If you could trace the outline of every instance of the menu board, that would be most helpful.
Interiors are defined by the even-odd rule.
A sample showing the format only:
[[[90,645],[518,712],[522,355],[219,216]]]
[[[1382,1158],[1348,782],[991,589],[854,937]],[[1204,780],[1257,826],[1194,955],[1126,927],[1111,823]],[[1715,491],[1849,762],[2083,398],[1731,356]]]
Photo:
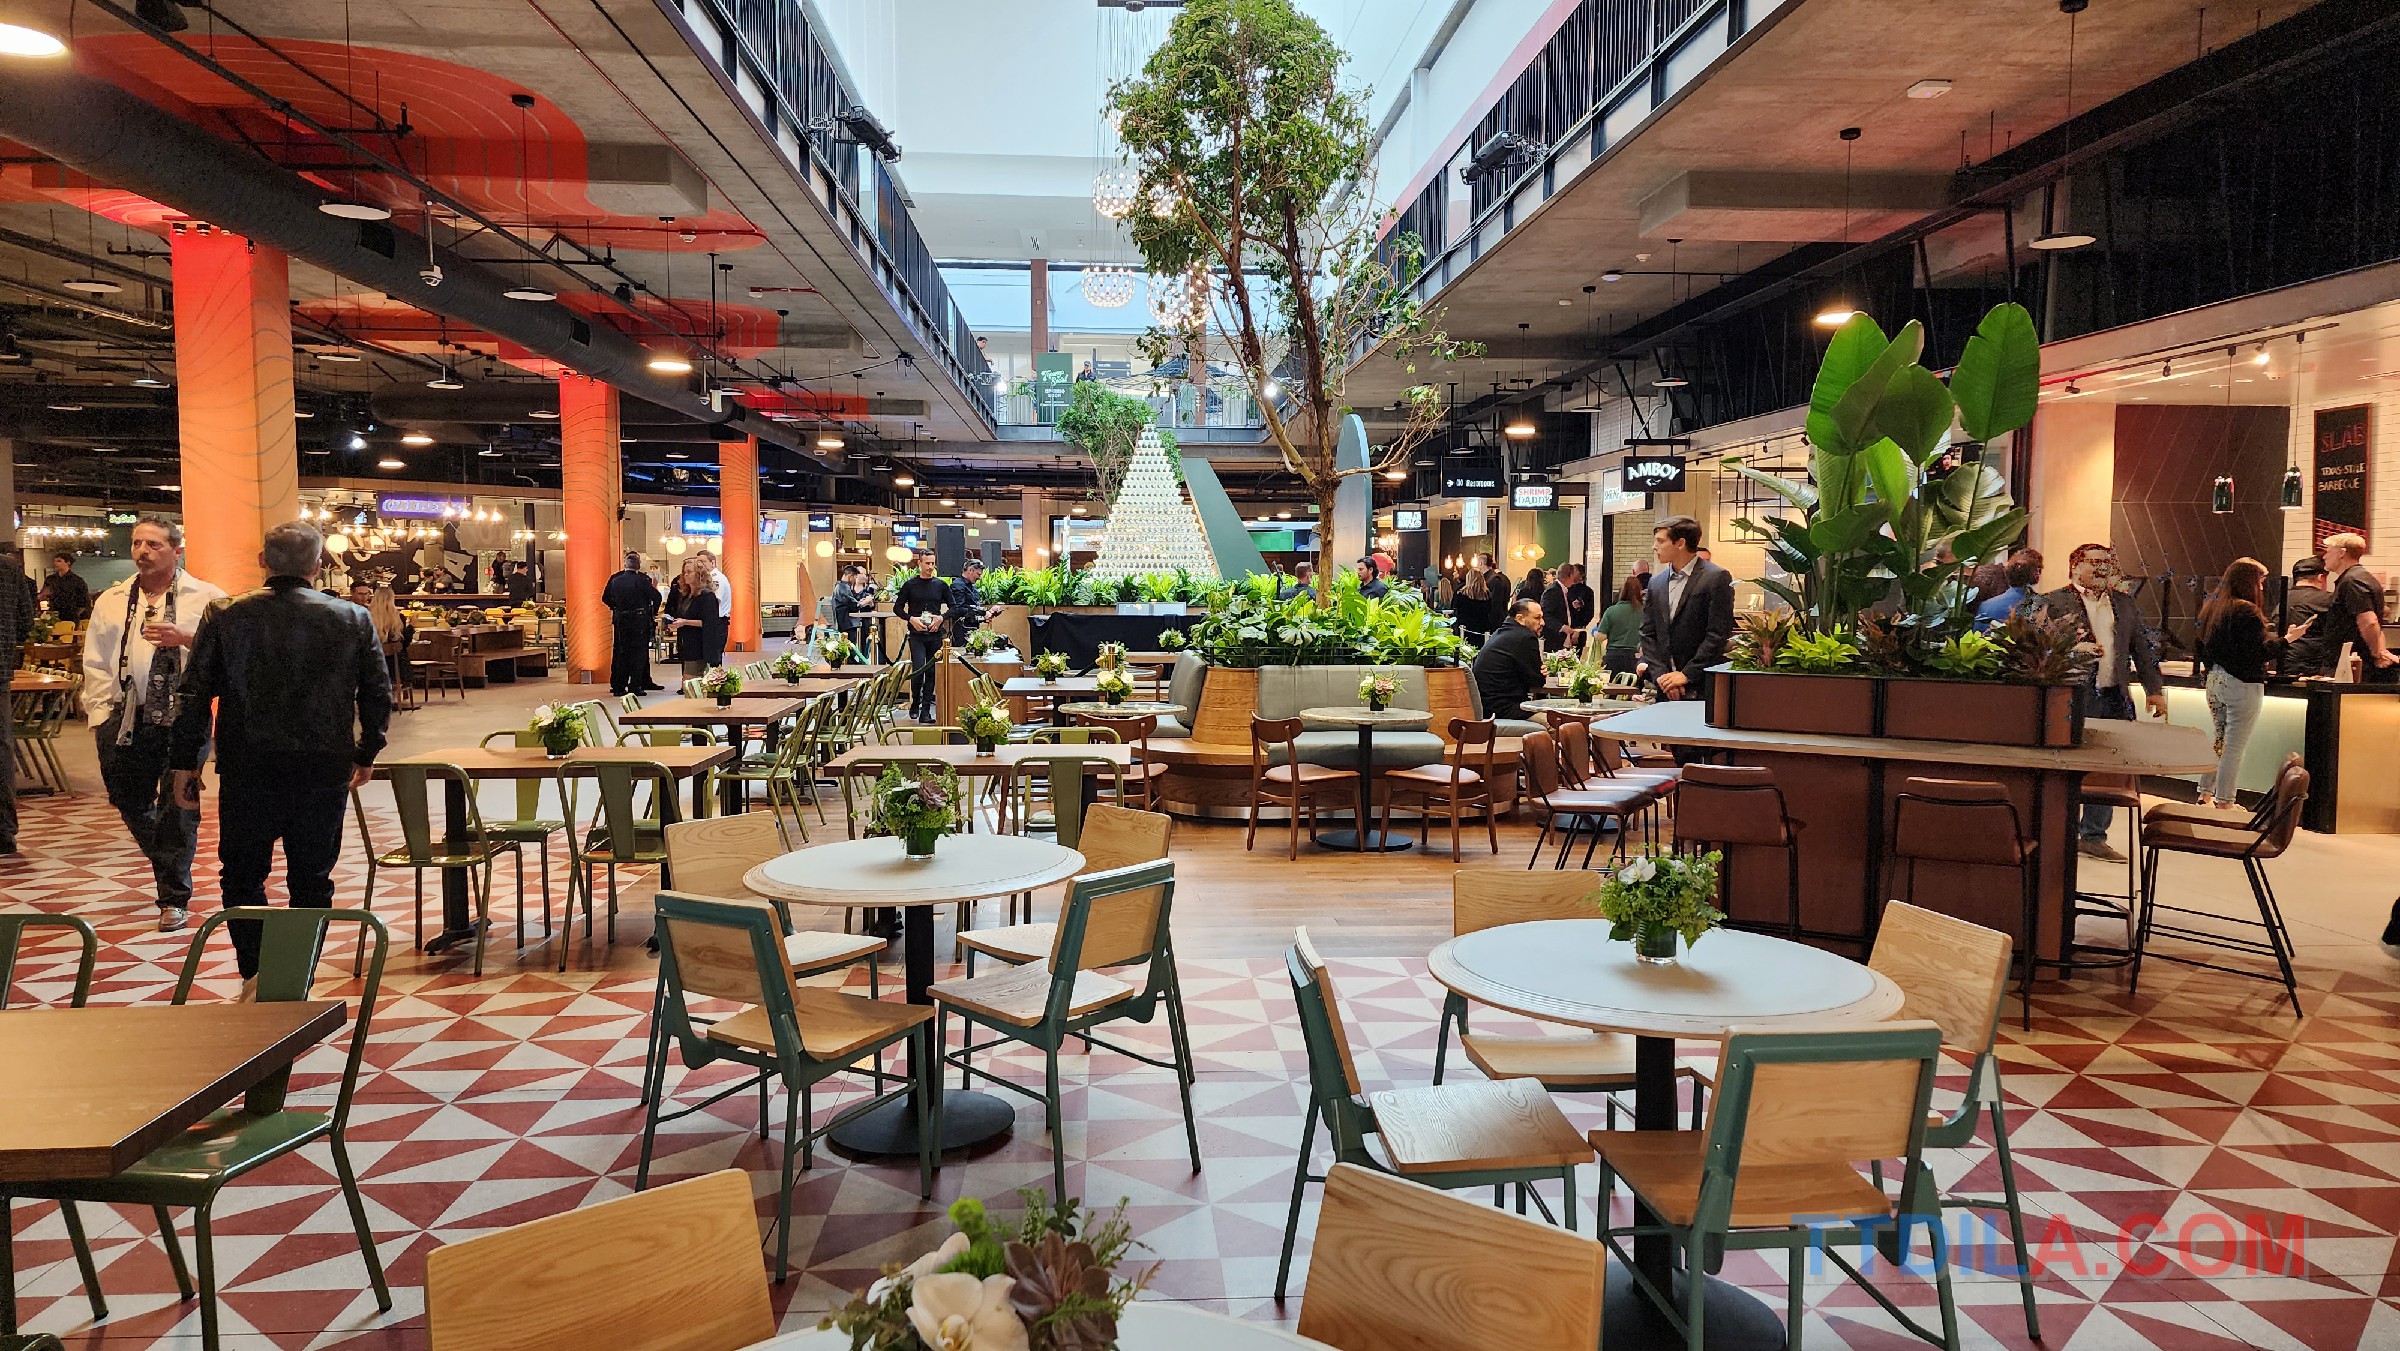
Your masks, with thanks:
[[[2332,534],[2348,532],[2368,537],[2369,407],[2359,406],[2317,410],[2314,423],[2314,522],[2312,542],[2320,543]]]

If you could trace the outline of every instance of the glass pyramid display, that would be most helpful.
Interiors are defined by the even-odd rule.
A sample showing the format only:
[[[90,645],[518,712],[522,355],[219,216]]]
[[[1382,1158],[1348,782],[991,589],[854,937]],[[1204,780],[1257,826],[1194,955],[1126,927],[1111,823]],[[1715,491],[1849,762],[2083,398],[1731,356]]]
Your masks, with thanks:
[[[1186,569],[1196,577],[1214,579],[1220,574],[1197,513],[1173,471],[1163,444],[1152,427],[1143,429],[1108,517],[1107,533],[1092,571],[1098,578],[1109,579]]]

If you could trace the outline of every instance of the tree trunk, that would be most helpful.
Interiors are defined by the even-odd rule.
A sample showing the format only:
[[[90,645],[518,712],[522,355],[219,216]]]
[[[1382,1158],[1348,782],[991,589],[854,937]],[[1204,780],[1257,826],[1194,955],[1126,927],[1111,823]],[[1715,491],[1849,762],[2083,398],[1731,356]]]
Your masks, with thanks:
[[[1332,555],[1332,527],[1341,479],[1337,476],[1326,480],[1317,486],[1316,503],[1318,510],[1315,525],[1315,568],[1319,606],[1329,606],[1331,601],[1331,581],[1336,561]]]

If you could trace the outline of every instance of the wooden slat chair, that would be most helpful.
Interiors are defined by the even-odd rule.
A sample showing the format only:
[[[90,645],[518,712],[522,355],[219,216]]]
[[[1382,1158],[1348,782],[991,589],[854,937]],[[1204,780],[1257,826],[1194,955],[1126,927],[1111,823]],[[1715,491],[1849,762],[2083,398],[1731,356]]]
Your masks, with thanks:
[[[1444,761],[1433,765],[1387,770],[1381,776],[1387,788],[1386,829],[1388,833],[1389,811],[1407,797],[1416,798],[1420,828],[1419,848],[1427,846],[1431,821],[1437,810],[1447,817],[1450,829],[1450,856],[1455,861],[1460,855],[1461,818],[1469,809],[1480,807],[1486,823],[1488,842],[1493,854],[1498,855],[1494,790],[1500,776],[1493,748],[1497,737],[1497,720],[1454,718],[1450,720]]]
[[[788,788],[792,810],[796,820],[803,803],[817,810],[821,825],[829,823],[817,789],[830,756],[827,750],[827,728],[838,707],[838,701],[834,695],[820,695],[808,700],[795,720],[791,735],[799,746]]]
[[[1603,1297],[1607,1281],[1606,1249],[1597,1241],[1457,1198],[1409,1180],[1351,1164],[1336,1163],[1326,1178],[1309,1276],[1298,1319],[1298,1335],[1341,1351],[1487,1351],[1502,1347],[1528,1351],[1587,1351],[1600,1346]]]
[[[1531,732],[1520,738],[1520,762],[1527,795],[1541,821],[1541,830],[1526,867],[1532,869],[1555,827],[1560,831],[1559,851],[1553,869],[1564,869],[1573,837],[1589,825],[1592,837],[1583,862],[1587,866],[1600,838],[1598,823],[1612,817],[1618,824],[1615,852],[1621,857],[1634,820],[1645,816],[1658,797],[1642,785],[1609,783],[1582,789],[1566,788],[1561,780],[1561,764],[1555,740],[1548,732]]]
[[[1086,812],[1087,782],[1091,785],[1089,795],[1103,801],[1121,801],[1124,795],[1122,767],[1103,754],[1074,748],[1072,743],[1057,744],[1055,749],[1038,749],[1051,743],[1036,740],[1017,761],[1000,819],[1018,835],[1048,830],[1064,845],[1080,837]],[[1103,732],[1105,729],[1044,729]]]
[[[1446,994],[1438,1029],[1432,1083],[1443,1084],[1451,1031],[1455,1024],[1463,1053],[1489,1080],[1531,1078],[1551,1092],[1604,1093],[1607,1128],[1614,1129],[1619,1106],[1613,1095],[1635,1086],[1635,1038],[1619,1033],[1582,1032],[1524,1037],[1473,1033],[1469,1028],[1470,1001],[1454,991]],[[1461,868],[1452,873],[1454,937],[1511,924],[1551,920],[1601,921],[1594,899],[1602,877],[1588,871],[1555,872],[1552,878],[1520,878],[1514,868]],[[1696,1128],[1702,1121],[1706,1088],[1698,1069],[1679,1064],[1677,1077],[1695,1080],[1691,1119]]]
[[[760,1245],[749,1177],[730,1168],[437,1247],[425,1256],[425,1331],[432,1351],[586,1351],[599,1346],[645,1347],[660,1351],[734,1351],[773,1338],[776,1326]]]
[[[1301,718],[1269,719],[1251,715],[1251,785],[1245,851],[1253,848],[1261,805],[1282,805],[1290,811],[1287,859],[1296,860],[1302,813],[1306,812],[1309,837],[1312,843],[1318,838],[1317,800],[1329,792],[1356,801],[1358,771],[1303,763],[1298,757],[1296,742],[1306,725]]]
[[[424,879],[427,871],[465,870],[474,913],[473,974],[481,975],[487,945],[494,863],[501,854],[521,854],[521,845],[491,829],[483,818],[473,779],[459,766],[431,761],[404,760],[383,762],[382,771],[390,786],[401,835],[401,848],[370,856],[378,867],[411,869],[414,886],[414,925],[421,944],[425,932]],[[434,819],[434,783],[463,792],[466,809],[462,844],[454,850],[448,842],[446,828]],[[521,936],[523,928],[523,901],[521,887],[517,901],[517,924]],[[363,839],[366,820],[363,807],[358,810]]]
[[[801,715],[797,714],[777,724],[774,750],[753,753],[734,766],[716,771],[717,779],[731,779],[742,784],[742,800],[747,811],[749,785],[756,783],[764,787],[767,809],[764,815],[774,822],[788,850],[791,846],[791,834],[796,831],[802,844],[807,842],[798,782],[803,769],[806,747],[798,732]],[[783,819],[787,809],[792,817],[791,827],[785,827]]]
[[[813,1142],[828,1131],[903,1094],[915,1093],[921,1197],[931,1196],[938,1151],[940,1074],[931,1031],[934,1009],[796,985],[784,959],[780,921],[774,908],[762,900],[716,899],[663,891],[656,898],[660,946],[659,1005],[668,1032],[665,1040],[694,1072],[722,1060],[755,1072],[690,1107],[667,1113],[663,1087],[647,1104],[635,1190],[646,1189],[659,1124],[698,1113],[755,1085],[760,1093],[760,1131],[767,1131],[767,1083],[781,1079],[786,1097],[781,1184],[778,1191],[776,1281],[788,1278],[794,1168],[813,1168]],[[906,1041],[914,1083],[870,1094],[837,1111],[822,1127],[811,1125],[813,1087]],[[729,1001],[743,1006],[739,1012],[711,1021],[693,1014],[694,998]],[[665,1077],[664,1055],[645,1074]]]
[[[1275,1299],[1284,1300],[1306,1185],[1326,1178],[1311,1171],[1317,1125],[1325,1124],[1333,1163],[1395,1173],[1443,1190],[1492,1185],[1497,1203],[1508,1183],[1517,1185],[1520,1211],[1533,1181],[1556,1178],[1562,1184],[1564,1224],[1571,1230],[1577,1221],[1573,1169],[1592,1160],[1592,1151],[1537,1082],[1529,1079],[1438,1085],[1365,1094],[1361,1086],[1346,1032],[1338,993],[1303,927],[1285,956],[1309,1061],[1309,1099],[1275,1286]],[[1366,1143],[1371,1134],[1382,1144],[1381,1159]],[[1548,1204],[1535,1192],[1531,1198],[1549,1219]]]
[[[97,936],[90,924],[78,917],[25,911],[0,913],[0,1009],[6,1008],[15,979],[15,968],[27,931],[54,928],[74,934],[79,948],[76,973],[67,1007],[84,1008],[96,968]],[[95,1323],[105,1320],[109,1314],[77,1208],[72,1201],[62,1201],[61,1211]],[[5,1328],[15,1328],[12,1234],[8,1195],[0,1190],[0,1305],[6,1314]]]
[[[1132,747],[1131,764],[1122,770],[1118,805],[1146,810],[1155,809],[1155,786],[1169,768],[1164,764],[1150,760],[1150,740],[1156,733],[1158,719],[1155,714],[1113,715],[1078,713],[1073,715],[1076,724],[1112,733],[1114,740]]]
[[[1174,887],[1173,862],[1164,860],[1080,877],[1071,882],[1053,948],[1046,962],[935,984],[930,991],[938,1011],[933,1043],[945,1045],[944,1024],[953,1015],[964,1023],[960,1048],[944,1057],[960,1070],[963,1085],[971,1074],[1043,1102],[1053,1148],[1054,1195],[1062,1204],[1068,1195],[1058,1064],[1058,1050],[1070,1036],[1177,1075],[1193,1172],[1200,1172],[1201,1160],[1190,1095],[1193,1074],[1190,1041],[1173,954],[1170,923]],[[1019,1042],[1044,1052],[1046,1085],[1040,1093],[971,1065],[973,1053]],[[1164,1061],[1091,1034],[1094,1028],[1119,1021],[1151,1022],[1164,1009],[1172,1056]],[[1139,986],[1101,973],[1102,969],[1144,963],[1147,975]],[[998,1034],[979,1044],[973,1038],[976,1026]]]
[[[216,1110],[114,1177],[53,1183],[8,1183],[11,1195],[152,1208],[182,1298],[200,1301],[203,1351],[218,1351],[220,1343],[212,1212],[223,1187],[320,1139],[326,1140],[379,1310],[388,1312],[393,1305],[346,1145],[346,1127],[388,957],[389,935],[380,920],[364,910],[237,906],[208,916],[193,936],[171,1001],[188,1004],[211,936],[228,923],[260,925],[259,962],[255,998],[260,1002],[309,1000],[328,930],[334,924],[359,925],[361,945],[371,947],[343,1069],[331,1112],[289,1107],[283,1100],[289,1068],[252,1090],[242,1102]],[[197,1289],[168,1211],[186,1207],[194,1212]],[[77,1260],[89,1280],[90,1256],[78,1246]]]
[[[1169,858],[1174,819],[1162,813],[1138,811],[1099,802],[1082,814],[1080,835],[1059,842],[1082,853],[1085,863],[1075,876],[1087,876]],[[1056,946],[1057,924],[1053,922],[1024,922],[996,928],[966,930],[957,937],[966,959],[966,974],[972,978],[978,953],[1017,966],[1046,959]],[[1031,914],[1030,895],[1025,908]]]
[[[565,970],[577,895],[581,891],[587,943],[595,940],[594,871],[604,869],[608,885],[607,939],[613,946],[619,905],[618,868],[625,866],[661,866],[663,887],[673,883],[674,875],[665,845],[664,826],[678,819],[674,774],[663,766],[648,763],[562,762],[557,771],[557,789],[566,820],[571,866],[566,920],[559,944],[559,970]],[[588,784],[593,812],[587,823],[580,814],[578,784]],[[647,806],[640,801],[645,788],[648,792]]]
[[[692,895],[736,899],[753,898],[742,879],[751,869],[787,852],[774,824],[761,813],[749,813],[669,823],[664,830],[665,844],[677,891]],[[822,974],[866,960],[871,998],[880,996],[878,968],[871,959],[885,950],[883,939],[795,927],[789,902],[769,899],[778,914],[787,961],[795,978]]]
[[[1940,1060],[1942,1030],[1931,1021],[1899,1021],[1867,1027],[1809,1031],[1729,1032],[1722,1045],[1716,1106],[1706,1130],[1594,1132],[1604,1197],[1621,1179],[1655,1222],[1605,1229],[1603,1235],[1642,1292],[1684,1337],[1688,1351],[1705,1345],[1703,1272],[1718,1267],[1725,1251],[1779,1248],[1787,1253],[1787,1327],[1802,1326],[1804,1254],[1821,1250],[1912,1334],[1955,1351],[1959,1344],[1945,1236],[1939,1223],[1910,1225],[1909,1218],[1938,1215],[1938,1186],[1923,1157],[1931,1094]],[[1921,1326],[1862,1275],[1840,1249],[1877,1234],[1894,1259],[1917,1226],[1930,1235],[1942,1326],[1938,1333]],[[1652,1233],[1671,1237],[1682,1259],[1681,1297],[1653,1286],[1618,1240]],[[1896,1200],[1856,1170],[1859,1160],[1900,1160],[1900,1195]]]

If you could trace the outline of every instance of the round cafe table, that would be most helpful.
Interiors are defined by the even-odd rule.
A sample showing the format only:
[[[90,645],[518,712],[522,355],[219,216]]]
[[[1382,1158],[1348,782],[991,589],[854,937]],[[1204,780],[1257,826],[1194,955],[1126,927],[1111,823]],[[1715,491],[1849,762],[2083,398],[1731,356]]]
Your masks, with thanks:
[[[1524,701],[1521,707],[1527,713],[1549,713],[1586,718],[1601,718],[1630,711],[1645,705],[1637,701],[1597,698],[1587,701],[1562,696],[1536,699]]]
[[[1637,961],[1631,943],[1609,940],[1610,924],[1596,918],[1529,922],[1486,929],[1443,942],[1428,957],[1429,972],[1444,986],[1472,1001],[1542,1020],[1597,1031],[1631,1034],[1636,1040],[1635,1124],[1640,1131],[1676,1129],[1675,1040],[1717,1039],[1731,1026],[1752,1030],[1884,1022],[1900,1012],[1904,997],[1892,981],[1862,964],[1809,946],[1766,935],[1719,929],[1683,949],[1676,964],[1661,967]],[[1709,1347],[1768,1348],[1785,1346],[1783,1323],[1764,1302],[1731,1284],[1709,1276],[1703,1321]],[[1604,1308],[1604,1348],[1683,1346],[1683,1340],[1623,1271],[1612,1271]],[[1672,1276],[1672,1241],[1661,1235],[1635,1238],[1635,1262],[1658,1289],[1681,1291]],[[1646,1208],[1636,1206],[1636,1223],[1654,1222]]]
[[[1326,1344],[1268,1325],[1161,1300],[1136,1300],[1120,1316],[1118,1345],[1122,1351],[1333,1351]],[[784,1335],[754,1345],[747,1351],[848,1351],[849,1338],[836,1330],[808,1330]]]
[[[1173,712],[1177,706],[1164,701],[1128,699],[1113,705],[1100,701],[1073,701],[1055,705],[1056,712],[1069,715],[1078,714],[1105,716],[1137,716]]]
[[[934,973],[934,907],[1029,891],[1073,876],[1086,862],[1078,851],[1020,835],[947,836],[929,858],[907,858],[900,839],[887,837],[831,842],[790,852],[752,868],[743,884],[760,895],[798,903],[857,909],[897,907],[903,914],[903,950],[907,1002],[929,1006]],[[834,1130],[831,1142],[853,1157],[914,1157],[919,1146],[914,1104],[897,1099]],[[957,1089],[943,1094],[941,1148],[944,1152],[983,1143],[1011,1129],[1014,1107],[987,1093]]]
[[[1360,705],[1314,707],[1301,710],[1302,719],[1355,727],[1358,732],[1357,754],[1359,781],[1356,829],[1323,832],[1316,841],[1321,847],[1362,852],[1396,852],[1414,848],[1414,841],[1402,834],[1373,829],[1373,793],[1375,770],[1372,756],[1374,732],[1379,728],[1411,731],[1425,726],[1431,718],[1427,711],[1396,708],[1376,710]]]

